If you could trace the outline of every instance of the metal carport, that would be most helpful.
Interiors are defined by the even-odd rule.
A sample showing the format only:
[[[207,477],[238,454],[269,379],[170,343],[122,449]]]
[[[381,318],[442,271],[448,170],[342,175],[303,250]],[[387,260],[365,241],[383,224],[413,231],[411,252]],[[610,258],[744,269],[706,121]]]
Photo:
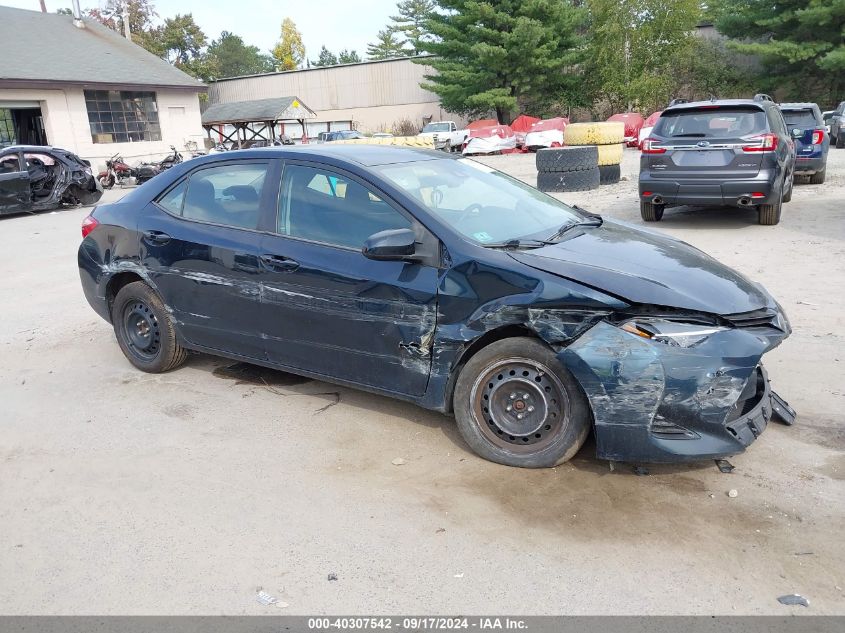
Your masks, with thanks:
[[[202,115],[202,124],[210,139],[212,130],[216,130],[226,141],[236,143],[239,148],[242,142],[257,140],[276,141],[275,127],[279,122],[296,121],[300,123],[304,136],[306,133],[305,120],[316,118],[316,113],[305,105],[299,98],[292,96],[255,100],[211,104]],[[225,125],[233,126],[235,130],[227,135],[223,130]]]

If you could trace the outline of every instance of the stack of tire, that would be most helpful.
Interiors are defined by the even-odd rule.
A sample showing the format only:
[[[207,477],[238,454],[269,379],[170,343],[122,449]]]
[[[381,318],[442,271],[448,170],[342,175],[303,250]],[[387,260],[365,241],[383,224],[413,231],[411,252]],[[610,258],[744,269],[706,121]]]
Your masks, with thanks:
[[[624,122],[596,122],[594,123],[575,123],[567,125],[564,131],[564,147],[541,149],[536,153],[537,187],[540,191],[553,192],[585,191],[598,188],[602,184],[610,184],[618,182],[620,178],[620,164],[624,149]]]
[[[618,121],[607,122],[575,123],[567,126],[564,131],[564,142],[566,146],[596,146],[598,153],[597,163],[598,167],[600,184],[614,184],[620,180],[620,165],[624,150],[624,137],[625,131],[624,122]]]

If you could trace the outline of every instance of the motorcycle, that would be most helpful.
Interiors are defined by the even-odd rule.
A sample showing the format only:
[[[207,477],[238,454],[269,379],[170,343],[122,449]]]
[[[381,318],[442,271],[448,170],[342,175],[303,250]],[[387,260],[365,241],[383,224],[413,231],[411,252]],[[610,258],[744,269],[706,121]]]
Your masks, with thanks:
[[[171,145],[172,153],[157,163],[161,172],[170,168],[175,165],[183,162],[183,157],[173,145]]]
[[[135,175],[133,169],[127,165],[123,159],[119,154],[116,154],[106,161],[106,170],[99,173],[98,179],[103,189],[110,189],[116,184],[122,187],[129,183],[130,179]]]

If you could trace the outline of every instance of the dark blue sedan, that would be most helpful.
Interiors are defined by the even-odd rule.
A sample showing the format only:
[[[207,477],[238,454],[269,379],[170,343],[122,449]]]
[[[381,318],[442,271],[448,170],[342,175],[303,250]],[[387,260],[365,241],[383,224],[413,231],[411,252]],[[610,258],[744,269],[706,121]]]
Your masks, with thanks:
[[[719,457],[742,452],[765,428],[772,415],[789,411],[770,388],[760,357],[788,336],[791,328],[780,306],[763,288],[683,242],[601,217],[565,204],[480,163],[435,152],[390,147],[331,144],[232,152],[195,159],[172,168],[113,204],[99,206],[84,222],[78,260],[83,290],[91,306],[113,326],[121,349],[131,364],[146,372],[164,372],[179,367],[190,350],[228,357],[392,396],[455,415],[461,434],[472,449],[485,458],[515,467],[549,467],[571,458],[594,428],[599,456],[611,460],[672,461]]]
[[[821,184],[825,181],[827,157],[830,145],[830,138],[823,121],[820,109],[816,103],[784,103],[779,106],[788,129],[795,141],[796,155],[795,176],[809,176],[810,184]]]

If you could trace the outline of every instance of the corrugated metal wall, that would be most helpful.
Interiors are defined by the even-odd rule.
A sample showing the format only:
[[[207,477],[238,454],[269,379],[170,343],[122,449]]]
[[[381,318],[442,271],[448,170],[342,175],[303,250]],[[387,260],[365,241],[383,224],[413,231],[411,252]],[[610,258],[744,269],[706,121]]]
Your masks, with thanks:
[[[209,103],[241,101],[283,96],[297,96],[311,109],[317,111],[437,102],[439,97],[419,87],[430,68],[407,59],[400,59],[278,73],[213,82],[209,84]]]

